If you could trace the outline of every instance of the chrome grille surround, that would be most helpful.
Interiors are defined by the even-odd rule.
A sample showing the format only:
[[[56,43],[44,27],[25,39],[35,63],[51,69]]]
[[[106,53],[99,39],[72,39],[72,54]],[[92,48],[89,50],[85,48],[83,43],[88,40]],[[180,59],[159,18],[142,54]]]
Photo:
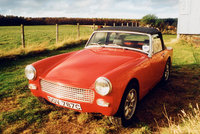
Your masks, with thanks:
[[[71,87],[55,83],[41,79],[40,83],[41,85],[41,89],[42,91],[47,93],[51,95],[61,99],[65,99],[77,101],[82,102],[91,103],[95,100],[94,99],[95,94],[93,90],[89,89],[85,89],[73,87]]]

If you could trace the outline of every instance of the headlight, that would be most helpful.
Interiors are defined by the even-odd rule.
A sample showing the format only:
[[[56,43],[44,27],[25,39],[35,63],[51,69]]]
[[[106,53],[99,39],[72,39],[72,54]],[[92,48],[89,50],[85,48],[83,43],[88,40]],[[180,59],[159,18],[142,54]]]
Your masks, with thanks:
[[[95,89],[97,93],[103,96],[104,96],[110,93],[112,89],[112,85],[111,82],[106,78],[104,77],[100,77],[96,80],[95,85]]]
[[[31,65],[27,65],[25,69],[25,73],[26,77],[30,80],[34,80],[36,77],[36,72],[35,68]]]

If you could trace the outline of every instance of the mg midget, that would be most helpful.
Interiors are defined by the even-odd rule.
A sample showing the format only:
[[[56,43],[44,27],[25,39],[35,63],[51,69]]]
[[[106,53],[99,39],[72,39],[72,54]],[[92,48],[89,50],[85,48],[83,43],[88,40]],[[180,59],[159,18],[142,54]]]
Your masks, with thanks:
[[[89,112],[100,113],[109,117],[110,121],[115,124],[120,124],[124,126],[130,125],[133,119],[139,101],[160,81],[167,82],[170,76],[170,70],[172,61],[173,49],[165,46],[163,40],[161,32],[154,28],[134,27],[107,27],[95,30],[86,44],[84,49],[58,55],[41,60],[26,66],[25,70],[25,74],[29,81],[29,87],[33,95],[37,97],[41,100],[49,102],[56,105],[81,112]]]

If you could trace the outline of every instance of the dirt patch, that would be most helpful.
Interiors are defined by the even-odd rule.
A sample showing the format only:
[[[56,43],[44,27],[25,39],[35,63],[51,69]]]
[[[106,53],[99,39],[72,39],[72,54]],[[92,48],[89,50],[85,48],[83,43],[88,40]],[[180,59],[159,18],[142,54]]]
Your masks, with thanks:
[[[16,98],[10,97],[6,98],[4,98],[4,99],[0,101],[1,102],[0,105],[0,112],[5,112],[10,111],[17,108],[19,104],[18,103],[16,100]]]
[[[168,115],[172,117],[175,121],[177,118],[177,114],[181,112],[179,111],[184,109],[186,111],[190,110],[190,105],[195,106],[197,102],[198,104],[200,101],[200,89],[199,85],[200,83],[199,78],[200,70],[198,66],[197,67],[193,66],[185,66],[181,67],[175,67],[172,72],[170,82],[165,85],[159,84],[142,100],[140,105],[139,106],[137,116],[140,122],[143,122],[147,124],[154,130],[158,123],[159,126],[167,126],[166,121],[167,121],[163,114],[164,110],[165,108],[166,110]]]

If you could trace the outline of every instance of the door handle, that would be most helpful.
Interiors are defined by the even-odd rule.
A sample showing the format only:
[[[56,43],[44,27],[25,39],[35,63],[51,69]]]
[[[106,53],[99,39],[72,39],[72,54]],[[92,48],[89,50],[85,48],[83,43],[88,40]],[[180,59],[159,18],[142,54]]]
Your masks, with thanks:
[[[164,57],[165,55],[165,53],[162,53],[161,56]]]

